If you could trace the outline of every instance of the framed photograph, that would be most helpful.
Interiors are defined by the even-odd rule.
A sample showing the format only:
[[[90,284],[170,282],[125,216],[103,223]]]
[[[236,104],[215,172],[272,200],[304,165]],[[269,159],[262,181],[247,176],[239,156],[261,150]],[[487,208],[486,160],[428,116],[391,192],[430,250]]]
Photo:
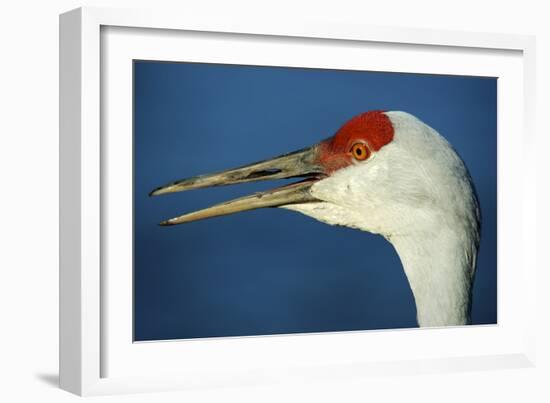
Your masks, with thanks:
[[[534,182],[527,180],[534,167],[529,156],[533,147],[534,38],[526,36],[350,26],[317,22],[215,21],[148,11],[83,8],[60,16],[60,204],[60,382],[63,389],[82,395],[88,395],[365,376],[375,373],[400,374],[533,366],[536,265],[527,235],[534,232]]]

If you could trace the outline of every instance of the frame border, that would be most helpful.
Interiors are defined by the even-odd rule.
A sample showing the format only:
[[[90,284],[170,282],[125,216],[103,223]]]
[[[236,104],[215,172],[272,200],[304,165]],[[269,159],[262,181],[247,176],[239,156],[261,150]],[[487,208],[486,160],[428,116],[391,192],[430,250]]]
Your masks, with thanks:
[[[146,10],[85,7],[76,9],[60,15],[59,59],[60,101],[60,177],[60,265],[59,348],[60,388],[79,395],[110,394],[124,392],[133,386],[128,380],[100,378],[100,320],[102,313],[100,286],[101,245],[100,226],[101,153],[100,145],[100,27],[107,26],[185,30],[190,31],[359,41],[508,50],[523,51],[524,75],[524,161],[533,161],[536,152],[535,117],[535,42],[534,36],[404,28],[380,27],[349,24],[291,20],[280,22],[267,20],[202,19],[192,15]],[[529,295],[527,319],[525,354],[503,356],[499,362],[501,366],[533,366],[535,361],[536,297],[536,281],[537,275],[535,243],[524,240],[525,259],[528,276],[526,295]],[[526,164],[523,208],[524,228],[536,228],[536,164]],[[434,367],[463,371],[469,369],[466,359],[438,360]],[[393,373],[408,370],[423,372],[421,363],[391,365],[385,364],[382,373]],[[143,385],[136,390],[160,390],[173,389],[178,382],[167,377],[164,382]],[[495,364],[480,356],[479,368],[493,368]],[[371,366],[363,368],[363,373],[375,372]]]

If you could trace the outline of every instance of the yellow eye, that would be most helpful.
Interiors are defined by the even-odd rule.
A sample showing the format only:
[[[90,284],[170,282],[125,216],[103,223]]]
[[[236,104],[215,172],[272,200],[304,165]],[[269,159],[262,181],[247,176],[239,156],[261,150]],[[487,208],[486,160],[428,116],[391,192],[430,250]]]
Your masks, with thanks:
[[[368,147],[365,143],[356,143],[351,147],[351,152],[356,160],[362,161],[367,159],[370,155],[370,151]]]

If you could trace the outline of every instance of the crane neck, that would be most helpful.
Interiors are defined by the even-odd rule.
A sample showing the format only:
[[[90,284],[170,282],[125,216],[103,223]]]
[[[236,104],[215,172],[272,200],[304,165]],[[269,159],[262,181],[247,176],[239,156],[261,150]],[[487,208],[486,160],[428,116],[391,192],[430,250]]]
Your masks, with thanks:
[[[477,252],[477,238],[456,230],[441,228],[428,234],[415,234],[391,237],[390,241],[394,246],[400,258],[414,296],[417,312],[417,319],[420,327],[431,327],[470,324],[471,291],[475,269],[475,264]]]

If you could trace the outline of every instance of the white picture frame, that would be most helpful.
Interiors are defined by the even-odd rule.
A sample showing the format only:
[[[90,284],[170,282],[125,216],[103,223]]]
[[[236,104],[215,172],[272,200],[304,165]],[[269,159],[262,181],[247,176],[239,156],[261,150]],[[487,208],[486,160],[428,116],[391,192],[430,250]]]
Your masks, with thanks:
[[[220,21],[146,10],[82,8],[60,15],[60,384],[62,388],[80,395],[123,393],[231,385],[251,385],[275,382],[365,376],[376,373],[399,374],[533,366],[535,361],[535,320],[536,270],[534,242],[528,242],[527,234],[535,235],[535,200],[534,159],[530,157],[534,151],[534,38],[528,36],[359,26],[310,21],[249,21],[245,18]],[[228,43],[234,38],[248,38],[257,44],[268,39],[273,45],[298,41],[302,47],[314,41],[335,51],[347,44],[362,45],[374,44],[379,48],[392,47],[394,53],[423,52],[431,67],[422,67],[421,60],[413,58],[400,68],[408,71],[490,75],[495,67],[493,57],[498,59],[504,83],[499,91],[499,114],[520,106],[507,127],[499,126],[499,226],[507,230],[502,236],[499,228],[499,262],[515,264],[516,271],[504,270],[499,279],[499,325],[488,327],[399,331],[198,340],[190,343],[168,342],[134,344],[129,336],[131,292],[126,270],[117,274],[104,271],[113,246],[107,243],[105,233],[114,227],[127,228],[131,223],[111,225],[106,210],[128,208],[109,200],[108,179],[123,182],[128,176],[124,168],[128,155],[120,151],[122,169],[113,168],[108,155],[124,149],[129,137],[108,135],[112,124],[127,134],[130,91],[124,78],[130,59],[138,53],[153,58],[172,60],[174,43],[182,39],[186,32],[193,32],[195,38],[217,32],[215,41]],[[234,57],[246,65],[246,40],[241,40],[244,49],[232,48],[233,55],[220,54],[214,61],[235,62]],[[337,66],[308,55],[310,64],[320,67],[349,67],[349,60]],[[355,348],[375,340],[380,355],[366,349],[362,356]],[[444,70],[468,53],[474,62]],[[368,64],[373,69],[386,69],[392,58],[391,51],[380,65]],[[103,79],[102,74],[117,74],[121,87]],[[193,60],[203,60],[200,50],[205,43],[194,46]],[[396,346],[414,345],[416,354]],[[443,52],[451,59],[439,58],[429,52]],[[512,157],[523,161],[510,169]],[[274,63],[268,56],[260,64]],[[128,193],[131,181],[121,188]],[[186,360],[170,360],[174,354]],[[262,52],[249,52],[257,59]],[[115,259],[128,259],[122,252]],[[396,345],[392,352],[383,346]]]

